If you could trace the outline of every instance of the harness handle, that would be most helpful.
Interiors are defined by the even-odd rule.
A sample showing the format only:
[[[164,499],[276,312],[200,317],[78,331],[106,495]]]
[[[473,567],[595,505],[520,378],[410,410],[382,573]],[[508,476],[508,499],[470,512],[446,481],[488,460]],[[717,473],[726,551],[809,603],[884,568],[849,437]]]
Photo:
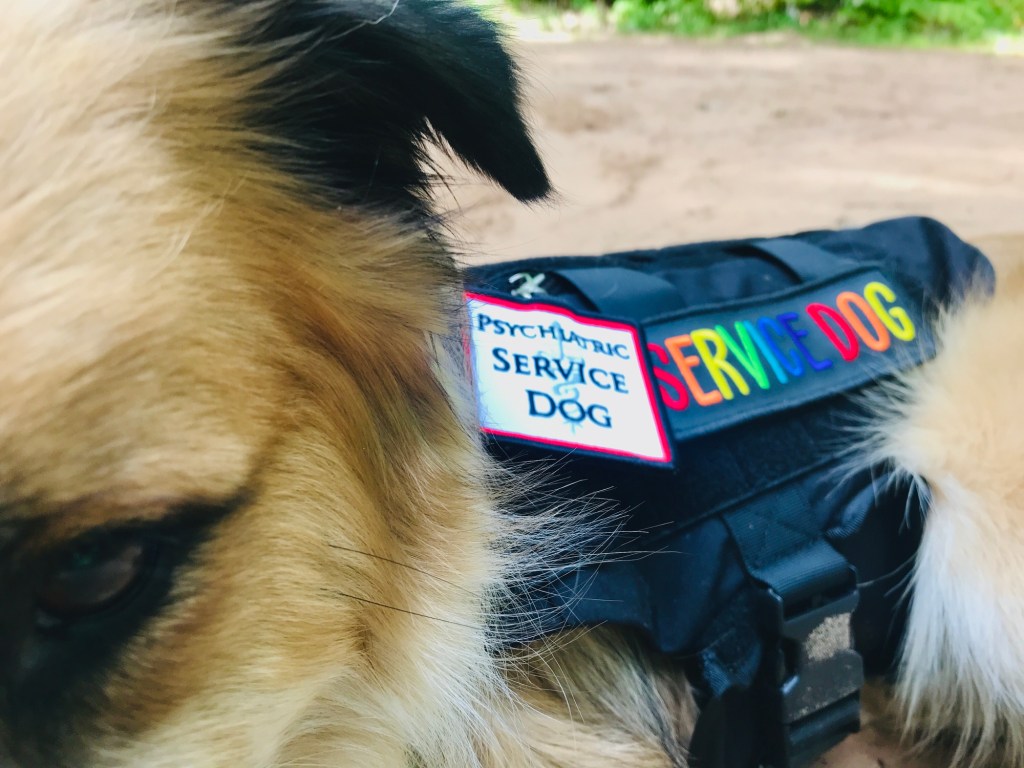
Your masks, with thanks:
[[[747,245],[771,257],[793,273],[801,282],[808,283],[837,277],[861,266],[857,262],[832,253],[806,242],[789,238],[775,238],[752,241]]]
[[[573,286],[601,313],[618,318],[640,322],[652,317],[678,311],[681,300],[680,292],[672,283],[652,273],[618,266],[601,266],[597,267],[568,267],[548,270]],[[750,241],[743,245],[768,256],[790,272],[802,283],[811,283],[836,277],[858,268],[857,263],[802,241],[786,238]]]
[[[678,310],[680,301],[679,291],[671,283],[655,275],[623,267],[602,266],[598,267],[564,268],[550,271],[571,284],[603,314],[624,319],[639,321],[655,315]]]

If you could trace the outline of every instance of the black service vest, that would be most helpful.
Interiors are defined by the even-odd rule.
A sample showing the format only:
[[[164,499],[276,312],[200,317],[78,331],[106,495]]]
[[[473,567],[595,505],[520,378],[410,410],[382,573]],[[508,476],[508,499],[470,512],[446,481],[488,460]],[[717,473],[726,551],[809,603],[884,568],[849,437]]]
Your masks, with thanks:
[[[522,502],[522,514],[542,510],[554,497],[591,499],[596,509],[615,510],[614,531],[588,561],[535,576],[514,610],[532,616],[520,639],[573,627],[612,624],[635,629],[657,650],[679,658],[700,697],[702,712],[691,746],[696,765],[710,768],[804,765],[857,726],[863,675],[889,672],[902,636],[903,593],[923,524],[923,500],[886,467],[860,464],[858,449],[873,408],[870,392],[893,375],[935,355],[934,322],[940,310],[956,306],[968,290],[992,291],[995,274],[984,256],[936,221],[917,217],[886,221],[856,230],[806,232],[783,238],[731,240],[587,257],[541,258],[472,268],[466,272],[471,358],[488,446],[500,460],[515,467],[550,466],[550,489]]]

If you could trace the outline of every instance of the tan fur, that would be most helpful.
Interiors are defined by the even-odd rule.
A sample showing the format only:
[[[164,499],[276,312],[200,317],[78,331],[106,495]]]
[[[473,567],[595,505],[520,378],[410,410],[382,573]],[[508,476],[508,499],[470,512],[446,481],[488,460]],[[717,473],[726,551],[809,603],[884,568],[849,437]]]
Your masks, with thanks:
[[[932,498],[912,584],[911,610],[898,686],[899,700],[906,713],[908,736],[918,742],[953,736],[957,749],[951,760],[959,765],[1024,765],[1024,528],[1021,524],[1024,499],[1024,414],[1020,402],[1024,363],[1024,238],[1004,237],[980,242],[998,269],[995,298],[973,297],[961,311],[944,319],[939,358],[904,378],[897,393],[893,417],[877,425],[882,455],[926,486]]]
[[[297,181],[271,169],[253,147],[276,139],[242,129],[238,105],[268,75],[257,52],[229,50],[227,29],[210,27],[197,4],[155,0],[6,0],[0,15],[0,382],[0,523],[38,521],[24,552],[44,551],[102,524],[161,517],[182,500],[222,501],[244,490],[248,497],[175,584],[173,603],[126,645],[94,704],[99,714],[76,725],[89,746],[80,768],[281,768],[293,766],[544,768],[682,765],[696,709],[679,666],[654,656],[629,636],[609,630],[561,636],[506,655],[496,654],[486,626],[510,580],[575,534],[557,518],[523,530],[499,511],[506,487],[479,447],[461,360],[459,290],[452,263],[436,239],[380,214],[327,207]],[[1004,279],[997,300],[950,321],[941,360],[907,380],[908,404],[886,435],[885,455],[931,483],[937,499],[923,550],[901,691],[912,716],[930,732],[959,718],[989,743],[1006,736],[1020,751],[1024,693],[1017,639],[1022,633],[1019,510],[1023,448],[1015,376],[978,377],[977,371],[1024,370],[1024,277]],[[990,634],[968,639],[951,616],[956,605],[987,621]],[[259,22],[257,6],[232,19],[238,29]],[[977,654],[999,643],[1002,652],[979,664]]]
[[[659,748],[635,714],[606,705],[573,709],[590,694],[585,679],[556,671],[580,651],[537,653],[552,674],[516,673],[531,701],[507,692],[485,642],[486,612],[503,567],[497,555],[500,519],[490,508],[486,466],[469,419],[470,400],[455,387],[439,338],[452,336],[458,300],[451,263],[432,241],[382,218],[311,209],[293,180],[274,174],[246,147],[255,137],[240,131],[233,111],[256,78],[233,72],[221,40],[168,3],[65,2],[43,14],[29,1],[6,7],[0,25],[0,63],[31,77],[3,85],[0,101],[0,270],[1,484],[15,515],[40,516],[46,523],[33,546],[53,545],[101,523],[160,515],[182,498],[222,499],[247,486],[257,498],[224,524],[202,554],[203,565],[176,587],[180,600],[128,646],[107,686],[100,720],[88,725],[94,766],[162,766],[406,765],[416,754],[428,766],[575,764],[577,747],[597,765],[615,765],[621,754],[652,757]],[[608,664],[604,675],[622,688],[658,685],[641,673],[650,661]],[[589,641],[589,663],[621,654],[616,643]],[[563,694],[546,696],[530,682],[544,678]],[[688,713],[686,697],[673,691],[665,701]]]

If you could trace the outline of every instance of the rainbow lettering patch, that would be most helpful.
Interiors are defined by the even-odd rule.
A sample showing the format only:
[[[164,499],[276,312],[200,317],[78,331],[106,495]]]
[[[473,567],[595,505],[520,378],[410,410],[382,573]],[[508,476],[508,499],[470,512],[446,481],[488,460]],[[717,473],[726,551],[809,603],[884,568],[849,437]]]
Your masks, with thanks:
[[[676,439],[682,439],[710,432],[753,418],[854,389],[891,373],[917,365],[934,355],[934,341],[919,301],[877,270],[865,269],[767,301],[743,301],[718,309],[664,319],[646,326],[647,348],[657,385]]]

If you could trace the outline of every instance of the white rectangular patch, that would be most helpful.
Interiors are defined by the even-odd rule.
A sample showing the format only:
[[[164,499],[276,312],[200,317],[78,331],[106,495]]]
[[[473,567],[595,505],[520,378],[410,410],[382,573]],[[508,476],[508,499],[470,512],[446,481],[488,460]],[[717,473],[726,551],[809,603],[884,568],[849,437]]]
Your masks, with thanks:
[[[568,448],[574,448],[659,463],[672,462],[668,440],[643,359],[638,331],[628,324],[581,316],[566,309],[538,303],[523,304],[469,292],[467,298],[471,326],[470,351],[482,429],[487,433]]]

